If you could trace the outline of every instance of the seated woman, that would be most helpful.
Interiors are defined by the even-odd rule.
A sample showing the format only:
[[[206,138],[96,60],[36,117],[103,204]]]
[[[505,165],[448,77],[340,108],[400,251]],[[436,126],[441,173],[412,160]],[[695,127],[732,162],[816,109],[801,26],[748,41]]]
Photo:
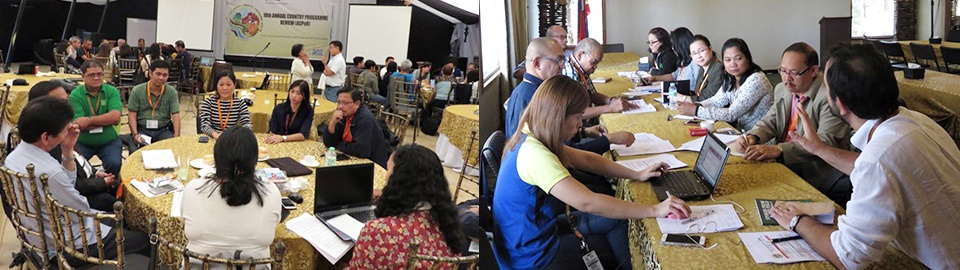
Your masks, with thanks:
[[[630,269],[626,219],[664,217],[672,213],[684,219],[691,211],[684,201],[672,196],[657,205],[644,205],[622,201],[613,197],[592,192],[570,174],[569,169],[573,168],[605,176],[645,181],[667,170],[666,164],[660,163],[641,171],[631,170],[599,155],[565,146],[563,142],[573,137],[582,125],[582,115],[590,101],[586,92],[579,83],[565,76],[556,76],[545,81],[537,90],[519,122],[522,132],[516,132],[507,143],[496,185],[493,207],[494,218],[495,252],[500,267],[504,269],[543,269],[566,268],[577,265],[583,268],[581,242],[575,235],[559,235],[555,227],[559,216],[565,213],[565,205],[580,210],[572,212],[572,220],[588,242],[595,238],[608,242],[614,254],[597,254],[603,262],[614,256],[617,264]],[[608,270],[617,266],[608,266]]]
[[[691,91],[694,90],[694,82],[697,80],[697,76],[700,72],[701,67],[693,62],[689,51],[690,45],[693,41],[694,36],[690,30],[684,27],[679,27],[669,34],[672,47],[677,57],[677,64],[678,68],[671,73],[659,75],[655,75],[649,78],[649,82],[662,81],[687,80],[691,82]]]
[[[270,144],[274,144],[282,142],[289,142],[302,141],[309,138],[314,115],[314,111],[309,98],[311,97],[309,83],[303,80],[296,80],[290,85],[286,102],[277,105],[272,112],[269,124],[269,131],[270,135],[265,139],[265,143]]]
[[[723,83],[718,93],[712,97],[699,103],[679,102],[678,109],[681,114],[692,115],[703,118],[720,120],[730,122],[736,122],[736,129],[748,130],[752,129],[755,123],[763,117],[772,105],[773,99],[773,87],[759,66],[755,64],[747,44],[740,38],[731,38],[724,43],[722,54],[724,69]],[[691,45],[691,51],[702,49],[704,47],[694,48],[707,45],[699,41]]]
[[[385,76],[380,77],[379,90],[379,95],[386,97],[389,85],[392,80],[390,79],[394,73],[396,73],[398,69],[398,64],[394,61],[389,63],[385,66]]]
[[[182,199],[183,207],[181,211],[184,222],[184,234],[188,241],[187,248],[192,251],[219,257],[233,258],[238,255],[242,258],[265,258],[271,256],[270,247],[275,237],[276,227],[280,221],[281,213],[281,197],[279,189],[274,184],[258,180],[255,174],[258,152],[257,139],[250,129],[235,126],[227,129],[214,146],[214,154],[216,173],[208,180],[199,179],[189,182],[184,189]]]
[[[677,55],[672,48],[673,44],[671,41],[671,37],[667,31],[659,26],[649,31],[647,44],[651,53],[653,53],[652,64],[649,73],[654,76],[658,75],[671,74],[677,69]]]
[[[235,97],[234,95],[236,83],[236,78],[234,74],[228,71],[218,73],[214,80],[217,84],[217,93],[210,97],[203,100],[198,121],[200,132],[216,139],[229,127],[237,125],[252,129],[251,121],[248,109],[246,103]]]
[[[359,235],[349,268],[354,269],[404,269],[407,264],[407,255],[410,250],[410,242],[414,240],[420,241],[419,255],[453,257],[462,252],[464,238],[459,227],[457,206],[454,204],[441,162],[434,152],[422,146],[410,144],[398,148],[390,157],[387,164],[387,184],[377,202],[375,214],[378,218],[367,223]],[[414,269],[427,269],[431,264],[423,262]],[[453,266],[440,267],[447,270]]]
[[[723,82],[724,73],[723,66],[716,58],[711,46],[709,39],[702,35],[694,35],[694,40],[689,47],[690,55],[693,63],[700,67],[699,72],[696,77],[696,80],[690,82],[693,90],[690,95],[678,99],[681,101],[688,101],[697,102],[709,99],[715,95],[719,90]]]

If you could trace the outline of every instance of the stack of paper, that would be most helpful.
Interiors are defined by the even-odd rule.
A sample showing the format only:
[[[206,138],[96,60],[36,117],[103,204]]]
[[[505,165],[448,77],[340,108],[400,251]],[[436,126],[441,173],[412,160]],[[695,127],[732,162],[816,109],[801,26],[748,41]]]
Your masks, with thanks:
[[[592,82],[596,84],[602,84],[611,81],[611,78],[609,77],[594,77],[596,78],[592,78]]]
[[[774,232],[739,233],[741,240],[757,263],[770,263],[783,264],[810,261],[827,261],[808,245],[806,241],[801,239],[797,240],[785,241],[777,243],[771,243],[772,239],[795,236],[798,234],[787,231],[776,231]]]
[[[684,163],[671,154],[663,154],[641,159],[622,160],[616,162],[617,163],[632,170],[639,171],[644,170],[660,162],[664,162],[670,169],[682,168],[688,166],[686,163]]]
[[[690,206],[692,212],[690,216],[686,219],[656,218],[662,233],[710,233],[732,231],[742,228],[744,226],[732,204],[719,204],[714,205]]]
[[[635,142],[630,146],[611,144],[609,149],[616,151],[617,155],[622,156],[628,156],[648,154],[664,153],[677,150],[673,146],[671,142],[662,139],[653,134],[645,133],[635,133]]]
[[[310,243],[333,265],[342,258],[355,244],[351,241],[346,241],[342,240],[332,231],[324,225],[314,216],[310,214],[305,213],[297,217],[289,220],[285,223],[285,227],[289,230],[295,233]]]
[[[361,222],[350,216],[346,214],[341,215],[333,218],[327,219],[327,223],[344,233],[350,236],[354,241],[358,240],[361,231],[365,224]]]
[[[178,167],[178,164],[171,149],[163,149],[161,150],[146,150],[142,151],[142,157],[145,168],[151,170],[165,168],[174,168]]]
[[[651,104],[647,104],[641,99],[637,99],[639,100],[633,100],[628,102],[632,104],[638,106],[638,108],[630,110],[625,110],[621,112],[624,114],[634,114],[643,113],[656,112],[656,108]]]
[[[681,145],[677,150],[681,150],[698,152],[700,151],[706,137],[707,136],[703,136],[688,142]],[[715,133],[713,134],[718,137],[724,144],[730,144],[736,141],[741,135],[731,135]]]

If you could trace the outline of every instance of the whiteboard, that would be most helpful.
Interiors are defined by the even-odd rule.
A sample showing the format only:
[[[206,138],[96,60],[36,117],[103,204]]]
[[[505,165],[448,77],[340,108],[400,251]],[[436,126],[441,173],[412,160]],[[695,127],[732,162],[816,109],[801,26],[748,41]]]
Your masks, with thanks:
[[[156,41],[156,21],[152,20],[135,18],[127,18],[126,33],[127,33],[126,40],[130,46],[137,46],[138,39],[142,38],[145,40],[146,46],[148,46]]]
[[[355,56],[362,56],[366,59],[372,59],[381,65],[388,56],[393,56],[398,62],[408,58],[407,56],[412,8],[408,6],[389,6],[357,5],[351,4],[349,8],[347,35],[343,53],[345,59],[351,59]]]
[[[214,0],[164,0],[158,2],[156,32],[156,39],[160,42],[168,44],[172,44],[178,40],[182,40],[185,44],[186,48],[195,50],[212,51],[214,7]]]

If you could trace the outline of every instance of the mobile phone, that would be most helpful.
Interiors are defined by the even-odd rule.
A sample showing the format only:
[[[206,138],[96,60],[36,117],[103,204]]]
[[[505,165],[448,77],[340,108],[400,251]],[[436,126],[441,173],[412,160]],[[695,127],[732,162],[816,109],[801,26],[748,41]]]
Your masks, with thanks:
[[[205,136],[199,136],[198,141],[200,143],[207,143],[209,139],[209,137]]]
[[[685,123],[685,125],[688,125],[699,126],[699,125],[701,122],[701,120],[691,119],[692,120],[687,120]]]
[[[705,242],[705,236],[695,235],[673,234],[664,234],[661,239],[661,244],[665,245],[680,246],[686,246],[690,247],[703,246]]]
[[[296,205],[292,200],[287,197],[282,197],[281,200],[283,208],[289,210],[294,210],[297,208]]]

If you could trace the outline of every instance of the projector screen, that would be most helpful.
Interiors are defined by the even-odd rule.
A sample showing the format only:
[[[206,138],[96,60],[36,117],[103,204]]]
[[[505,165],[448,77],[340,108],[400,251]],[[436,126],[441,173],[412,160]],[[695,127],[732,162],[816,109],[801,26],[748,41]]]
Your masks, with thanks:
[[[347,40],[344,45],[344,58],[349,61],[356,56],[362,56],[366,59],[372,59],[380,66],[388,56],[392,56],[399,62],[407,58],[412,8],[408,6],[385,6],[363,5],[350,5],[347,34]],[[389,18],[389,23],[384,22]]]
[[[193,50],[212,51],[214,9],[215,5],[213,0],[164,0],[158,2],[156,30],[156,41],[171,44],[181,39],[185,44],[186,48]]]

